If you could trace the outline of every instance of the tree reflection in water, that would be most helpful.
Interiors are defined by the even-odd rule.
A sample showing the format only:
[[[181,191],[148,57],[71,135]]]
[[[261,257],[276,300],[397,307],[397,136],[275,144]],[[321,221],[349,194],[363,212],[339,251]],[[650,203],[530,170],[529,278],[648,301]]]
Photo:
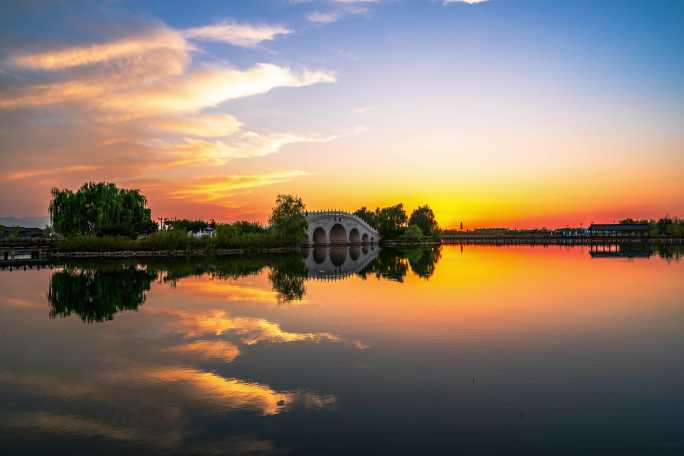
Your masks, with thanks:
[[[308,275],[308,270],[301,257],[295,257],[289,256],[271,266],[269,277],[273,290],[277,292],[279,302],[286,302],[302,300],[305,294],[305,280]]]
[[[150,284],[156,277],[156,273],[141,269],[131,265],[122,264],[116,265],[109,264],[96,268],[79,268],[67,267],[63,270],[52,274],[48,296],[48,300],[51,306],[50,317],[66,317],[75,312],[84,322],[91,322],[111,320],[115,313],[125,310],[134,310],[144,303],[146,296],[146,292],[150,290]]]
[[[144,303],[153,280],[173,286],[183,278],[205,276],[220,280],[236,279],[261,273],[265,267],[269,269],[268,276],[279,303],[301,300],[305,296],[307,279],[316,277],[316,271],[309,271],[302,254],[226,257],[164,258],[84,261],[69,261],[59,265],[62,269],[52,274],[48,295],[51,317],[66,317],[76,313],[84,322],[110,321],[117,312],[136,309]],[[386,248],[380,249],[378,255],[360,270],[350,273],[365,279],[369,277],[403,282],[409,269],[417,276],[428,279],[432,276],[441,257],[441,245],[427,248],[397,249]],[[597,258],[652,256],[656,254],[667,261],[679,261],[684,247],[675,245],[626,244],[607,251],[593,249],[588,253]],[[315,263],[323,262],[328,254],[335,265],[348,257],[354,260],[369,253],[367,246],[361,249],[357,246],[347,252],[347,248],[323,249],[314,249],[313,258]]]
[[[269,268],[268,277],[280,303],[302,300],[306,292],[305,281],[315,275],[309,271],[301,255],[266,255],[265,256],[213,257],[166,259],[77,261],[70,261],[61,265],[63,269],[52,274],[48,296],[51,317],[66,317],[76,313],[84,322],[95,322],[111,320],[117,312],[136,309],[144,303],[152,281],[158,281],[174,287],[178,281],[188,277],[208,276],[220,280],[235,279],[261,273],[264,268]],[[363,269],[354,273],[364,279],[373,275],[379,279],[387,279],[402,282],[410,267],[415,274],[427,278],[431,276],[440,257],[439,248],[400,251],[385,249]],[[347,252],[346,247],[342,252],[339,247],[330,251],[331,259],[338,263],[349,255],[358,258],[361,250],[355,246],[356,251]]]
[[[441,246],[435,246],[435,247],[424,249],[417,249],[409,250],[404,252],[408,260],[411,270],[419,277],[427,279],[433,275],[435,271],[437,262],[441,259]]]

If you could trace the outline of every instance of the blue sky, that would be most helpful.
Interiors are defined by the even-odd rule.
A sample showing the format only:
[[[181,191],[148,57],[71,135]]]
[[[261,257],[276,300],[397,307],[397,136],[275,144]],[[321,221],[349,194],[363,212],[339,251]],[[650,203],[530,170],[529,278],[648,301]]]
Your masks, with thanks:
[[[684,130],[684,1],[552,1],[490,0],[477,3],[418,0],[355,1],[351,0],[159,1],[4,2],[0,16],[0,103],[0,166],[0,215],[38,216],[46,212],[49,187],[77,186],[86,179],[103,179],[144,189],[157,215],[264,219],[277,192],[300,193],[312,208],[374,206],[403,201],[410,207],[427,202],[434,206],[443,225],[563,225],[634,216],[684,215]],[[224,129],[210,133],[187,129],[196,122]],[[69,60],[88,53],[87,60]],[[9,198],[7,190],[21,189]]]

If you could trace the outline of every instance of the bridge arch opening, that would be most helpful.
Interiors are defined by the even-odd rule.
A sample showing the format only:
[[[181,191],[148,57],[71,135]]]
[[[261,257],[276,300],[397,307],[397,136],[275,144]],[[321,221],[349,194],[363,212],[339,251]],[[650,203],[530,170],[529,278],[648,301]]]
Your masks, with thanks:
[[[315,247],[313,251],[313,259],[316,264],[322,264],[325,262],[327,250],[323,247]]]
[[[369,241],[369,237],[367,233],[364,233],[362,237],[362,242],[363,244],[367,244]]]
[[[312,242],[314,245],[319,244],[326,244],[327,242],[327,238],[325,230],[321,227],[317,227],[314,231],[312,235]]]
[[[347,246],[338,246],[336,247],[331,247],[329,253],[331,262],[335,267],[339,267],[343,265],[346,259],[347,253]]]
[[[345,228],[341,224],[337,223],[331,228],[329,238],[331,244],[347,244],[347,237]]]
[[[349,242],[352,243],[357,243],[357,244],[361,242],[361,239],[359,231],[357,228],[354,228],[350,231],[349,236]]]
[[[356,261],[360,257],[361,253],[361,247],[358,245],[354,245],[356,246],[351,246],[349,250],[350,250],[349,253],[351,260]]]

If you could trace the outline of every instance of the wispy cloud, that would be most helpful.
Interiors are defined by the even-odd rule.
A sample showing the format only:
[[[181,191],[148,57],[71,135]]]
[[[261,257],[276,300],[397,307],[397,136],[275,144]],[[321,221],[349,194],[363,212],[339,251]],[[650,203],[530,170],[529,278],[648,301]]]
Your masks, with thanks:
[[[75,165],[73,166],[68,166],[60,168],[36,169],[27,170],[9,173],[4,175],[0,175],[0,180],[13,181],[38,177],[42,177],[67,173],[90,172],[101,168],[96,166],[84,165]]]
[[[176,318],[172,324],[175,329],[187,337],[194,337],[206,335],[219,336],[225,334],[235,334],[244,345],[254,345],[260,343],[325,342],[340,342],[341,340],[339,336],[326,332],[292,332],[284,330],[279,324],[262,318],[242,317],[233,317],[224,310],[215,309],[210,312],[203,313],[189,312],[178,310],[168,310],[163,313]]]
[[[240,354],[240,350],[238,346],[228,341],[220,340],[200,340],[174,346],[166,349],[163,351],[174,353],[197,355],[205,359],[213,360],[218,359],[228,363],[234,361]]]
[[[161,368],[143,370],[138,373],[128,373],[132,376],[140,376],[177,387],[180,394],[184,394],[188,398],[225,410],[252,410],[266,416],[274,415],[285,412],[298,405],[307,408],[323,408],[333,406],[335,402],[335,397],[330,395],[323,395],[313,392],[303,392],[277,391],[267,385],[249,382],[234,378],[225,378],[213,373],[192,368],[178,367],[165,367]]]
[[[262,157],[277,153],[286,145],[298,143],[324,143],[336,139],[338,136],[308,136],[291,133],[277,133],[261,134],[251,131],[246,131],[221,140],[208,140],[196,138],[184,138],[180,143],[167,145],[170,149],[182,157],[202,160],[212,162],[216,164],[223,164],[232,159]]]
[[[486,2],[490,0],[442,0],[442,4],[445,6],[456,3],[471,4],[485,3]]]
[[[172,30],[164,28],[155,30],[145,35],[129,37],[104,43],[96,43],[31,53],[21,53],[14,55],[9,59],[12,64],[21,67],[39,70],[62,70],[76,67],[101,63],[113,60],[133,57],[155,51],[168,50],[185,52],[189,50],[189,46],[180,34]]]
[[[373,3],[378,3],[381,1],[379,0],[331,0],[334,2],[332,3],[347,4],[354,4]]]
[[[314,70],[295,71],[289,68],[265,63],[259,63],[251,68],[244,70],[235,68],[217,67],[203,69],[150,87],[140,86],[123,93],[110,93],[106,98],[95,101],[99,106],[108,110],[127,112],[132,115],[153,115],[195,111],[205,108],[214,107],[226,101],[267,92],[277,87],[302,87],[322,83],[330,83],[336,80],[334,73]]]
[[[207,52],[196,47],[203,41],[223,42],[235,46],[251,48],[293,32],[286,26],[225,21],[180,31],[153,20],[148,23],[131,24],[128,33],[124,24],[113,32],[108,29],[90,42],[62,45],[28,42],[1,50],[0,115],[8,119],[30,119],[22,122],[38,122],[41,118],[59,119],[59,127],[52,121],[41,127],[44,143],[49,135],[49,161],[43,155],[45,150],[17,144],[11,153],[23,158],[12,162],[12,169],[0,170],[0,182],[20,181],[43,185],[71,185],[87,176],[118,181],[147,181],[154,171],[169,170],[176,185],[161,184],[154,192],[166,201],[210,201],[215,202],[252,189],[285,182],[307,174],[302,171],[282,171],[213,177],[225,170],[215,168],[235,159],[262,157],[279,152],[285,145],[308,142],[324,142],[335,138],[288,132],[257,132],[247,128],[240,119],[226,112],[222,105],[231,100],[267,93],[277,88],[297,88],[336,82],[336,74],[330,71],[262,62],[239,67],[222,62],[208,65]],[[211,173],[207,179],[198,179],[204,173]],[[195,57],[202,63],[192,62]]]
[[[222,42],[228,43],[238,47],[252,48],[265,41],[274,40],[277,36],[290,34],[292,31],[284,26],[263,24],[259,25],[239,23],[232,21],[223,21],[216,24],[193,28],[183,31],[183,35],[189,39]]]
[[[336,22],[346,16],[367,14],[369,11],[368,4],[377,3],[376,0],[334,0],[328,3],[328,9],[325,11],[316,10],[309,13],[307,18],[310,22],[318,24],[328,24]]]
[[[166,196],[172,199],[189,200],[201,204],[217,204],[221,206],[231,207],[235,203],[230,199],[242,192],[262,187],[283,183],[308,174],[304,171],[294,170],[268,173],[222,176],[210,176],[199,179],[192,179],[176,185],[171,185],[162,182],[160,186],[168,191]]]
[[[211,67],[175,77],[145,83],[143,74],[138,81],[133,74],[130,79],[121,78],[118,74],[43,84],[29,85],[13,92],[8,91],[0,102],[0,109],[40,106],[80,101],[87,101],[93,107],[118,114],[128,118],[199,111],[204,108],[214,107],[228,100],[264,93],[279,87],[302,87],[322,83],[330,83],[336,80],[334,73],[315,70],[296,71],[289,68],[265,63],[260,63],[245,70],[229,67]],[[147,74],[148,68],[137,68]]]
[[[311,22],[322,24],[327,24],[335,22],[341,17],[340,13],[331,12],[323,13],[325,12],[314,11],[307,16],[308,20]]]
[[[242,126],[241,122],[233,116],[226,114],[191,114],[193,115],[162,117],[150,122],[150,127],[169,133],[183,135],[201,137],[223,137],[231,135],[239,131]]]

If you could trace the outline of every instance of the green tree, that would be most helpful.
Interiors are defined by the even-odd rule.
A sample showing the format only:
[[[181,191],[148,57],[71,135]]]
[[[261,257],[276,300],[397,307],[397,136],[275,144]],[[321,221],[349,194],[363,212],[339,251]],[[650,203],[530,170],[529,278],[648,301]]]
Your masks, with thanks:
[[[276,203],[269,220],[270,227],[276,237],[288,244],[299,244],[305,241],[308,224],[304,216],[305,206],[301,198],[290,195],[281,194],[277,196]]]
[[[435,271],[437,262],[441,259],[441,246],[437,246],[432,248],[422,249],[414,249],[405,252],[410,267],[413,272],[420,277],[426,279],[431,277]]]
[[[114,183],[86,183],[76,192],[67,189],[61,190],[54,187],[51,192],[52,196],[49,208],[51,224],[55,232],[65,236],[84,235],[102,236],[107,235],[122,235],[134,237],[140,234],[147,234],[156,230],[156,225],[151,218],[151,211],[147,206],[147,200],[138,190],[118,189]]]
[[[353,214],[363,220],[371,226],[376,228],[377,222],[377,217],[378,209],[374,212],[369,210],[365,206],[355,210]]]
[[[421,241],[424,238],[422,230],[418,226],[414,224],[410,224],[402,233],[398,238],[409,240]]]
[[[215,226],[210,222],[205,221],[201,220],[177,219],[168,219],[164,221],[165,228],[170,229],[179,230],[187,233],[188,232],[196,233],[205,230],[209,227]]]
[[[301,257],[295,256],[285,256],[277,259],[274,263],[270,265],[269,279],[271,282],[273,290],[277,292],[278,300],[281,304],[292,301],[302,300],[306,292],[305,283],[307,276],[308,270]]]
[[[51,277],[48,295],[48,301],[50,305],[50,317],[66,317],[75,312],[84,322],[99,322],[113,319],[116,313],[126,310],[135,310],[145,302],[146,294],[150,289],[151,282],[157,278],[157,273],[137,268],[133,265],[115,264],[114,267],[80,268],[66,268],[62,271],[55,272]]]
[[[420,228],[421,232],[426,236],[432,236],[438,233],[439,227],[432,210],[428,205],[424,205],[417,208],[413,211],[408,221],[409,225],[415,225]]]
[[[359,272],[356,274],[364,279],[372,275],[378,278],[382,278],[399,282],[403,282],[409,267],[407,263],[406,257],[393,249],[389,248],[384,248],[379,251],[378,256]]]
[[[407,217],[402,203],[396,205],[376,210],[377,220],[375,227],[380,233],[383,238],[393,238],[399,235],[405,229],[407,222]]]

